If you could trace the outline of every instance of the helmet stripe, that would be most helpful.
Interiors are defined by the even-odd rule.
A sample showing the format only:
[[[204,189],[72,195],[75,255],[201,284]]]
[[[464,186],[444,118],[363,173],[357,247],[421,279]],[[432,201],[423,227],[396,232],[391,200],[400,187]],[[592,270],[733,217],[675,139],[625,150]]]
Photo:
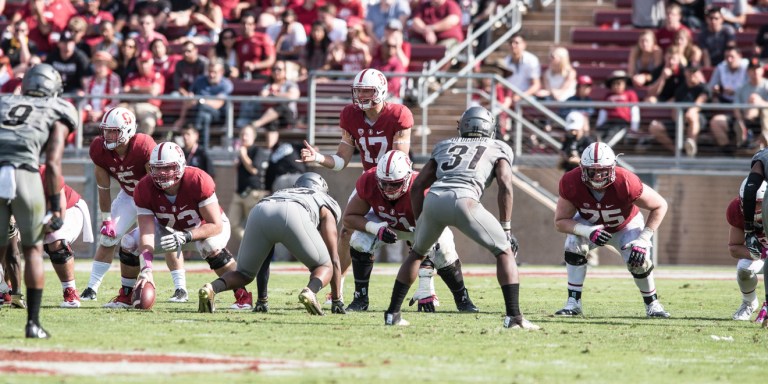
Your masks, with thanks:
[[[164,145],[168,142],[164,142],[160,144],[158,150],[158,159],[156,160],[161,160],[162,158],[162,152]]]
[[[358,80],[358,82],[362,82],[366,73],[369,69],[364,69],[360,74],[360,76]]]
[[[117,107],[109,110],[105,116],[103,117],[103,121],[106,122],[108,121],[110,115],[118,109],[120,108],[118,107]]]
[[[599,146],[600,148],[599,144],[596,144],[594,147],[594,161],[598,162],[598,156]]]
[[[393,162],[392,161],[397,152],[395,151],[391,151],[389,156],[387,160],[387,164],[386,171],[387,176],[391,175],[389,174],[391,173],[390,168],[391,167]]]

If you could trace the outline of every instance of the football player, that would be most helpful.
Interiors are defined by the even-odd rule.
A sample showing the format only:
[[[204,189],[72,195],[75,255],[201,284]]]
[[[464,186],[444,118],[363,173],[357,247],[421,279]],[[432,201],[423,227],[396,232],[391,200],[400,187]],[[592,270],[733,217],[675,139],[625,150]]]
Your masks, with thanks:
[[[299,177],[292,188],[281,190],[263,199],[251,210],[246,223],[244,240],[239,249],[237,270],[223,274],[219,278],[199,289],[199,307],[197,311],[210,313],[215,311],[215,295],[223,291],[245,286],[253,281],[273,246],[278,243],[284,244],[292,254],[310,270],[310,279],[299,295],[299,301],[311,315],[325,315],[316,297],[317,292],[331,282],[332,298],[332,312],[344,314],[344,305],[340,296],[340,270],[337,249],[337,226],[340,220],[341,214],[339,205],[328,193],[327,182],[318,174],[310,172]]]
[[[45,250],[61,283],[63,292],[63,300],[59,307],[66,308],[79,308],[81,304],[76,287],[74,269],[74,253],[70,245],[83,233],[83,241],[89,243],[94,242],[90,219],[90,212],[88,206],[78,193],[65,183],[62,176],[60,183],[63,187],[60,192],[61,206],[66,208],[62,213],[63,226],[55,231],[46,233],[43,241]],[[47,196],[51,193],[46,189],[45,176],[46,165],[41,165],[40,170],[40,175],[44,183],[44,190]]]
[[[44,284],[43,255],[44,230],[55,231],[62,228],[62,209],[60,196],[62,175],[61,160],[67,135],[79,127],[79,116],[75,107],[67,101],[57,97],[62,90],[62,80],[60,74],[49,64],[38,64],[27,71],[22,81],[21,95],[0,95],[0,176],[0,260],[4,256],[9,239],[8,234],[9,219],[13,211],[20,234],[25,263],[24,280],[25,280],[28,317],[25,332],[26,338],[48,338],[49,334],[40,325],[39,314]],[[43,150],[45,153],[46,190],[51,194],[46,195],[37,165]]]
[[[582,290],[587,270],[587,253],[596,247],[610,245],[619,251],[642,296],[648,317],[668,318],[669,314],[658,300],[652,271],[654,266],[651,257],[651,238],[663,220],[668,208],[665,199],[631,172],[616,165],[616,155],[606,143],[598,142],[590,145],[582,153],[580,166],[564,174],[559,183],[559,197],[556,208],[554,223],[557,231],[567,234],[564,253],[568,278],[568,298],[564,308],[556,312],[555,316],[574,316],[582,314]],[[650,211],[646,221],[639,209]]]
[[[759,240],[757,234],[755,220],[757,209],[757,205],[761,203],[761,209],[759,214],[762,218],[762,222],[767,222],[766,215],[768,212],[768,207],[764,206],[768,200],[763,199],[762,202],[758,203],[758,192],[763,182],[768,180],[768,147],[761,150],[753,156],[751,163],[751,170],[744,188],[742,203],[744,222],[745,245],[749,251],[753,259],[758,259],[762,257],[766,247]],[[768,321],[764,321],[766,317],[762,310],[757,319],[761,320],[763,327],[768,327]],[[768,303],[768,284],[765,285],[765,299]],[[766,272],[764,267],[763,272],[765,278]]]
[[[503,327],[536,330],[540,328],[523,317],[519,307],[519,277],[515,259],[518,248],[518,242],[511,232],[512,198],[512,168],[513,154],[507,143],[494,139],[496,128],[493,115],[482,106],[468,108],[462,115],[458,124],[459,137],[443,140],[436,145],[430,159],[414,181],[410,194],[413,212],[416,222],[413,248],[400,268],[394,285],[390,304],[384,316],[386,325],[409,325],[401,316],[400,309],[405,296],[417,276],[420,264],[448,226],[454,227],[490,251],[497,259],[497,277],[504,297],[506,313]],[[500,216],[498,220],[480,204],[480,198],[485,188],[494,177],[500,189],[498,199]]]
[[[345,210],[343,222],[346,227],[354,231],[350,240],[353,269],[355,277],[355,292],[364,293],[353,300],[359,306],[353,307],[351,303],[346,311],[368,310],[368,286],[374,260],[373,251],[384,243],[393,243],[399,240],[412,242],[415,221],[411,204],[410,193],[413,180],[418,176],[418,172],[412,171],[412,164],[406,153],[396,150],[387,152],[375,168],[369,169],[357,180],[356,189]],[[419,288],[410,303],[418,302],[418,311],[434,312],[438,301],[434,291],[433,276],[435,268],[453,294],[455,303],[460,312],[479,312],[471,301],[464,283],[460,260],[456,252],[452,231],[446,227],[435,244],[430,248],[425,261],[419,271]],[[366,219],[366,215],[372,209],[376,216],[373,220]]]
[[[741,184],[738,197],[733,199],[727,207],[726,216],[727,220],[730,225],[729,234],[729,250],[732,257],[738,260],[737,267],[737,280],[742,296],[742,304],[732,316],[733,320],[749,321],[752,314],[758,307],[758,300],[756,290],[758,283],[758,274],[763,270],[764,260],[768,254],[768,243],[762,223],[761,207],[768,184],[762,181],[757,193],[757,203],[755,208],[754,224],[755,234],[763,247],[761,255],[756,257],[747,249],[744,239],[744,224],[745,220],[742,209],[745,187],[749,179],[745,179]],[[761,324],[765,317],[764,313],[755,320]],[[768,305],[764,302],[763,306]]]
[[[237,264],[226,248],[231,232],[228,220],[218,202],[213,179],[199,168],[186,166],[186,160],[181,148],[173,142],[165,142],[157,145],[150,156],[150,174],[142,179],[136,187],[134,198],[136,203],[138,218],[138,227],[122,238],[120,252],[133,260],[120,266],[141,264],[141,272],[131,269],[123,269],[123,275],[136,271],[131,277],[139,276],[135,286],[142,286],[148,281],[154,285],[152,273],[152,263],[155,252],[166,253],[166,259],[179,258],[182,250],[197,250],[217,275],[234,270]],[[251,294],[242,288],[235,292],[237,302],[233,304],[232,309],[252,309]],[[113,307],[131,307],[131,289],[113,300]]]
[[[364,69],[355,76],[352,86],[352,104],[345,106],[340,115],[340,124],[342,135],[336,154],[328,156],[322,154],[305,142],[305,147],[301,151],[301,162],[314,162],[335,171],[339,171],[345,168],[353,156],[355,149],[359,149],[364,171],[374,168],[385,152],[394,149],[409,154],[411,130],[414,124],[413,115],[407,106],[385,102],[387,95],[387,78],[377,69]],[[351,231],[342,226],[340,234],[339,253],[343,276],[347,271],[351,263],[353,265],[359,261],[351,259],[349,248]],[[360,297],[364,293],[356,291],[355,298]],[[358,266],[352,269],[361,269],[364,267]],[[357,307],[360,301],[350,307]],[[369,218],[375,217],[371,211]]]

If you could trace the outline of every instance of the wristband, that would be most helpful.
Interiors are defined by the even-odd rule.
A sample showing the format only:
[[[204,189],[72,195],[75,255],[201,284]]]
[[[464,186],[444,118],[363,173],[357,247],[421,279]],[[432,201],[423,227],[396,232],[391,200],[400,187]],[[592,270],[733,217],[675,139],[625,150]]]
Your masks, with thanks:
[[[186,243],[188,243],[192,242],[192,235],[190,231],[186,230],[184,232],[183,230]]]
[[[511,221],[504,221],[500,222],[501,225],[503,230],[508,231],[512,230],[511,229]]]
[[[331,156],[331,157],[333,161],[333,165],[332,170],[337,171],[344,169],[345,165],[345,161],[339,156],[335,154]]]
[[[315,153],[315,162],[321,165],[323,165],[324,159],[325,161],[325,157],[323,154],[319,153]]]
[[[648,227],[645,227],[637,239],[641,239],[650,242],[651,238],[654,234],[654,230]]]
[[[143,261],[144,266],[140,269],[142,270],[147,269],[152,269],[152,262],[154,258],[154,257],[153,253],[147,250],[143,252],[142,251],[140,260]]]
[[[101,212],[102,221],[110,221],[111,219],[111,212]]]
[[[578,223],[574,226],[573,230],[573,234],[587,238],[589,238],[593,229],[593,227],[589,226],[579,223]]]
[[[365,228],[366,232],[371,233],[369,234],[377,235],[380,228],[388,226],[389,225],[385,222],[378,223],[371,221],[369,221],[365,224]]]
[[[60,199],[61,195],[60,193],[56,193],[48,196],[48,199],[51,207],[51,211],[54,212],[61,212],[61,208]]]

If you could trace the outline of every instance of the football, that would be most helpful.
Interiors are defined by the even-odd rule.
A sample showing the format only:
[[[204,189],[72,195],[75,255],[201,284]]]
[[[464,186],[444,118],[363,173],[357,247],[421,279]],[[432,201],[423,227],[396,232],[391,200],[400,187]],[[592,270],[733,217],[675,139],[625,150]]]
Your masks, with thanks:
[[[155,286],[152,283],[146,282],[142,288],[137,288],[133,290],[132,298],[133,308],[137,309],[148,310],[152,308],[155,302],[156,294]]]

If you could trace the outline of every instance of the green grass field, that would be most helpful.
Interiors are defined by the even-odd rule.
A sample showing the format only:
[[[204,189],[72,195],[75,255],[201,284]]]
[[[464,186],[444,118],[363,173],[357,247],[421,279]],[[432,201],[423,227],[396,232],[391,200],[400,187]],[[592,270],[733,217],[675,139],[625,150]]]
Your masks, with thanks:
[[[170,382],[196,383],[309,382],[418,382],[591,383],[641,382],[698,383],[758,382],[768,361],[768,332],[750,322],[737,322],[729,319],[741,300],[735,280],[657,278],[657,290],[672,319],[645,319],[643,303],[629,275],[617,278],[587,276],[583,299],[586,317],[569,319],[555,318],[550,315],[564,304],[566,277],[535,277],[542,268],[522,267],[521,306],[529,319],[544,329],[537,332],[513,331],[502,328],[503,308],[501,293],[493,276],[469,276],[466,280],[471,296],[482,312],[478,314],[458,314],[445,285],[437,278],[436,287],[442,304],[437,314],[421,314],[409,307],[402,316],[412,323],[409,327],[383,327],[383,311],[388,303],[394,276],[376,273],[371,281],[371,310],[367,313],[310,317],[296,299],[308,276],[303,274],[272,273],[269,314],[223,310],[213,314],[197,314],[196,288],[213,278],[213,273],[187,273],[191,302],[177,305],[164,301],[173,293],[169,273],[157,271],[158,301],[152,312],[100,309],[118,288],[119,274],[111,271],[100,290],[98,302],[83,302],[83,309],[59,309],[60,287],[52,272],[48,273],[41,321],[54,337],[49,340],[27,340],[23,338],[24,310],[0,309],[0,350],[16,348],[50,349],[100,353],[211,354],[254,358],[339,363],[344,365],[312,368],[235,372],[161,374],[136,369],[136,373],[104,376],[58,376],[9,373],[0,362],[0,383],[131,383]],[[86,286],[89,264],[82,263],[77,276],[79,291]],[[224,308],[233,301],[230,292],[217,296],[217,305]],[[723,273],[735,276],[735,268],[696,269]],[[344,292],[349,302],[353,285],[350,275]],[[685,272],[688,268],[660,266],[658,270]],[[595,272],[622,271],[618,268],[598,267]],[[200,269],[204,266],[191,263],[187,267]],[[757,290],[762,298],[762,281]]]

